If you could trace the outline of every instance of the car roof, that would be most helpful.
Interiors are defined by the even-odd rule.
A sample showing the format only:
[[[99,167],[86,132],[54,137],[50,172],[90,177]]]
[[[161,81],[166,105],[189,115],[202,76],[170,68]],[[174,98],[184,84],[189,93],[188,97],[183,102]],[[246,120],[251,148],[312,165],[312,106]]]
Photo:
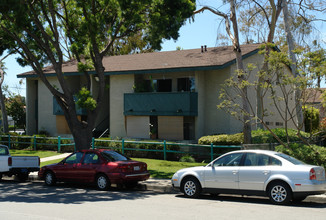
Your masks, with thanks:
[[[278,153],[280,152],[278,152],[269,150],[253,149],[246,149],[244,150],[238,150],[230,152],[228,153],[237,153],[235,152],[242,153],[262,153],[270,155],[274,155]]]

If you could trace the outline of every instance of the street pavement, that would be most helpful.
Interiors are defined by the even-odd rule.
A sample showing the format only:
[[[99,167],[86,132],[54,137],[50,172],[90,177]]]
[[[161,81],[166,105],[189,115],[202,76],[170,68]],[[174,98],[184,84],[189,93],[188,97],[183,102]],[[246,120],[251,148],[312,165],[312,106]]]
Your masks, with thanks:
[[[174,194],[181,193],[172,188],[171,181],[170,179],[161,179],[151,178],[147,180],[139,183],[138,189],[152,191],[160,193]],[[325,194],[319,195],[308,196],[305,200],[305,201],[326,203],[326,192]],[[53,160],[62,159],[71,154],[69,153],[66,153],[62,154],[45,158],[40,158],[41,162],[49,161]],[[31,181],[35,181],[40,180],[37,172],[33,172],[29,174],[29,180]]]

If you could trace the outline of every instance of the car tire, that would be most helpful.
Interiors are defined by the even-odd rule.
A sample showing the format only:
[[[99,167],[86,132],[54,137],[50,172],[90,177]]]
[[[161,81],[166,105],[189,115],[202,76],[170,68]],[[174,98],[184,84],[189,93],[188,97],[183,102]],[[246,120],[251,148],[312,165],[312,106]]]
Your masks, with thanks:
[[[51,186],[55,185],[56,183],[56,178],[54,173],[50,171],[47,171],[44,176],[44,180],[46,185]]]
[[[277,204],[282,205],[286,204],[290,202],[292,198],[292,192],[288,184],[278,181],[280,182],[275,182],[271,184],[268,188],[268,196],[270,200],[273,204]]]
[[[97,176],[95,181],[97,189],[104,191],[104,190],[108,190],[110,188],[110,184],[111,185],[109,180],[107,176],[103,174],[101,174]]]
[[[185,196],[189,198],[197,198],[200,194],[202,190],[201,186],[199,182],[196,178],[192,177],[191,177],[184,179],[182,186],[182,190]]]

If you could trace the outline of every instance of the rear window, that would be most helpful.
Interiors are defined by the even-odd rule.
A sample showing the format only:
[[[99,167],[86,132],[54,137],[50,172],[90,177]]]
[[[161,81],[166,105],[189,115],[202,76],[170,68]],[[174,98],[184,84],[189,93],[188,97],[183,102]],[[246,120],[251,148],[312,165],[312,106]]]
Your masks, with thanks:
[[[288,155],[280,153],[276,154],[276,155],[283,158],[284,159],[285,159],[290,162],[294,164],[295,165],[304,165],[305,163]]]
[[[129,158],[114,151],[104,151],[101,153],[102,155],[106,160],[114,162],[115,161],[126,161],[130,160]]]
[[[0,155],[8,155],[9,153],[7,148],[5,147],[0,146]]]

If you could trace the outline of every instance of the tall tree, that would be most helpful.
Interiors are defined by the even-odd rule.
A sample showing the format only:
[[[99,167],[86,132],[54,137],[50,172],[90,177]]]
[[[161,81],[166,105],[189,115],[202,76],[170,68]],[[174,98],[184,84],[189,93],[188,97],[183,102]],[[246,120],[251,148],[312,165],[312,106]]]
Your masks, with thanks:
[[[229,0],[227,1],[230,5],[230,14],[225,13],[211,7],[205,6],[193,13],[196,14],[207,10],[221,17],[225,20],[226,31],[228,35],[232,42],[234,51],[236,58],[237,70],[238,74],[239,84],[243,85],[241,88],[242,93],[241,94],[243,113],[243,122],[244,144],[251,144],[251,124],[250,111],[249,104],[247,98],[247,86],[242,82],[246,81],[245,76],[245,71],[243,63],[240,43],[240,39],[238,27],[238,23],[236,13],[236,0]],[[232,21],[232,27],[230,26]]]
[[[25,0],[2,0],[0,4],[0,29],[8,34],[17,44],[18,52],[22,56],[21,63],[30,65],[53,95],[64,112],[66,120],[74,138],[77,149],[89,148],[96,117],[102,106],[105,87],[104,67],[102,61],[103,57],[113,50],[113,46],[118,41],[134,35],[142,31],[146,39],[151,45],[153,49],[159,49],[163,39],[178,39],[178,30],[191,15],[195,8],[195,0],[149,0],[137,1],[115,0],[39,0],[35,1]],[[86,86],[76,94],[79,98],[78,105],[87,109],[87,121],[78,120],[74,99],[75,91],[72,91],[67,82],[62,71],[62,65],[65,60],[65,56],[74,57],[78,63],[79,71],[86,79]],[[43,70],[45,64],[51,64],[55,72],[61,88],[59,90],[49,82]],[[99,79],[97,98],[90,93],[91,83],[91,77],[89,70],[95,71]]]
[[[294,54],[295,46],[294,41],[292,33],[290,29],[290,25],[289,16],[288,5],[287,0],[283,0],[282,5],[283,13],[284,23],[286,38],[288,46],[288,51],[291,61],[291,67],[292,75],[295,77],[299,76],[299,73],[297,69],[297,61],[295,53]],[[301,92],[299,88],[298,88],[294,90],[294,98],[296,105],[297,126],[298,128],[302,128],[303,126],[303,116],[301,100],[300,101],[301,96]]]

